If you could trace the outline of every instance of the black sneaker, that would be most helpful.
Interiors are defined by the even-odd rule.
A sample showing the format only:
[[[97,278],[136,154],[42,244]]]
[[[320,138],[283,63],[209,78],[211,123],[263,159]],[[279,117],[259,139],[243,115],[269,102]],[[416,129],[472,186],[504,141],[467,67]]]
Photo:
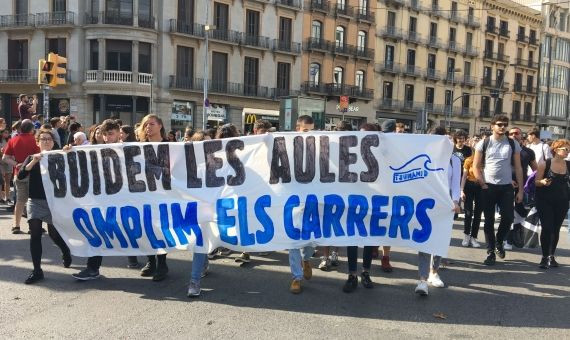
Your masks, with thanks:
[[[24,234],[23,230],[22,232],[20,228],[21,227],[13,227],[11,230],[12,234]]]
[[[542,257],[541,261],[539,265],[539,268],[544,269],[548,269],[549,267],[549,258],[547,257]]]
[[[364,287],[369,289],[372,288],[373,288],[373,282],[371,281],[369,273],[365,271],[361,273],[361,283]]]
[[[496,248],[496,252],[499,257],[499,258],[504,259],[506,255],[506,253],[504,247],[503,242],[497,242]]]
[[[139,263],[137,257],[135,256],[129,256],[128,259],[128,263],[127,267],[131,269],[134,269],[139,267]]]
[[[72,274],[73,277],[78,280],[83,281],[94,280],[98,278],[99,278],[99,271],[88,268],[85,269],[78,273]]]
[[[554,256],[550,256],[548,262],[549,267],[554,268],[559,267],[559,265],[557,261],[555,260]]]
[[[27,284],[32,284],[44,279],[44,276],[43,271],[39,270],[41,271],[33,271],[30,275],[25,281],[24,283]]]
[[[168,266],[165,264],[161,265],[159,265],[154,276],[153,276],[152,280],[156,282],[159,282],[163,280],[167,277],[168,270]]]
[[[146,263],[146,264],[141,270],[141,276],[144,277],[151,277],[155,275],[156,269],[156,263],[154,262],[150,262],[150,261]]]
[[[63,265],[65,268],[69,268],[72,262],[72,258],[70,253],[69,252],[67,253],[62,254]]]
[[[347,293],[351,293],[352,292],[356,289],[358,284],[358,280],[356,276],[352,275],[349,275],[349,276],[343,287],[343,292]]]
[[[488,256],[484,262],[483,263],[488,266],[490,266],[495,265],[496,259],[495,253],[491,251],[488,251]]]

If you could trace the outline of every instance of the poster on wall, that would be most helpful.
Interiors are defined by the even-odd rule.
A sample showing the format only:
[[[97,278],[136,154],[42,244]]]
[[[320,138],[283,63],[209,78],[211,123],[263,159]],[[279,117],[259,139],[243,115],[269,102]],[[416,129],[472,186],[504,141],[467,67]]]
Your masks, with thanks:
[[[226,108],[223,106],[218,105],[214,104],[210,104],[212,105],[208,108],[208,120],[219,121],[224,121],[226,118]]]

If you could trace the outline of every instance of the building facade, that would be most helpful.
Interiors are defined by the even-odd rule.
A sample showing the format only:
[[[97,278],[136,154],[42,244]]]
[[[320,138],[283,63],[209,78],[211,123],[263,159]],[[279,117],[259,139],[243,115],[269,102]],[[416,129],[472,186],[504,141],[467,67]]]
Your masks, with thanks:
[[[570,3],[563,1],[552,1],[542,5],[542,13],[544,21],[544,28],[542,38],[541,51],[540,92],[538,106],[538,123],[542,130],[548,130],[553,138],[566,138],[570,137],[569,128],[569,121],[570,99],[569,95],[570,85]]]
[[[487,131],[490,118],[494,113],[506,113],[520,125],[532,124],[533,116],[532,106],[536,99],[537,63],[538,59],[537,44],[540,20],[535,11],[506,0],[502,6],[493,1],[399,0],[384,0],[377,14],[376,82],[375,91],[378,119],[394,118],[404,123],[413,132],[418,112],[427,111],[429,124],[445,126],[452,130],[463,129],[473,134]],[[511,32],[508,27],[519,29]],[[534,39],[529,41],[531,33]]]
[[[0,45],[8,48],[0,50],[0,74],[1,114],[9,118],[17,118],[16,97],[19,93],[38,93],[36,61],[51,51],[67,56],[68,84],[51,91],[50,107],[52,114],[75,114],[83,124],[95,123],[109,117],[121,118],[125,124],[134,124],[150,111],[161,115],[167,128],[202,127],[204,77],[208,79],[208,126],[215,126],[228,121],[245,130],[251,129],[251,122],[262,116],[277,124],[280,98],[297,94],[300,87],[302,20],[302,3],[294,0],[257,1],[157,0],[15,0],[0,9]],[[209,67],[206,72],[206,34],[209,42],[207,55]]]
[[[376,120],[373,104],[374,65],[375,29],[375,17],[373,9],[377,1],[367,0],[308,0],[305,4],[305,10],[303,18],[303,35],[304,49],[301,74],[303,94],[325,100],[324,112],[312,116],[317,120],[316,124],[330,131],[341,118],[350,121],[355,129],[363,123]],[[348,98],[348,108],[340,106],[340,97]]]

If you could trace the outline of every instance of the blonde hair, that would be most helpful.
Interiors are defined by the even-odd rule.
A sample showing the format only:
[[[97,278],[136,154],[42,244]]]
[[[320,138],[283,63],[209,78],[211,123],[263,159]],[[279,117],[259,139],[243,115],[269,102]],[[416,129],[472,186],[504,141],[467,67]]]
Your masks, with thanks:
[[[566,139],[559,139],[555,141],[554,141],[550,147],[550,151],[553,157],[554,156],[556,155],[556,150],[561,147],[568,146],[566,147],[570,147],[570,141]]]
[[[157,115],[155,114],[147,114],[141,121],[140,125],[137,129],[136,133],[139,141],[144,142],[142,141],[147,141],[147,137],[145,131],[145,127],[149,120],[151,119],[155,119],[161,126],[160,134],[162,139],[166,139],[166,133],[162,119]]]

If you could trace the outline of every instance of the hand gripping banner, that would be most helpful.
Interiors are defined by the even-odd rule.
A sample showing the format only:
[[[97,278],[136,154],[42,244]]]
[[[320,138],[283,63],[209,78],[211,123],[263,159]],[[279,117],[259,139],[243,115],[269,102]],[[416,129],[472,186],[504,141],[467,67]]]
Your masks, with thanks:
[[[393,134],[370,132],[311,132],[307,133],[280,133],[189,143],[131,143],[74,147],[70,152],[54,151],[46,153],[41,161],[42,180],[55,226],[75,256],[105,256],[159,254],[179,249],[208,252],[218,247],[250,252],[291,249],[306,246],[370,246],[385,245],[410,248],[429,253],[445,256],[450,242],[453,214],[447,175],[452,148],[450,141],[445,136]]]

